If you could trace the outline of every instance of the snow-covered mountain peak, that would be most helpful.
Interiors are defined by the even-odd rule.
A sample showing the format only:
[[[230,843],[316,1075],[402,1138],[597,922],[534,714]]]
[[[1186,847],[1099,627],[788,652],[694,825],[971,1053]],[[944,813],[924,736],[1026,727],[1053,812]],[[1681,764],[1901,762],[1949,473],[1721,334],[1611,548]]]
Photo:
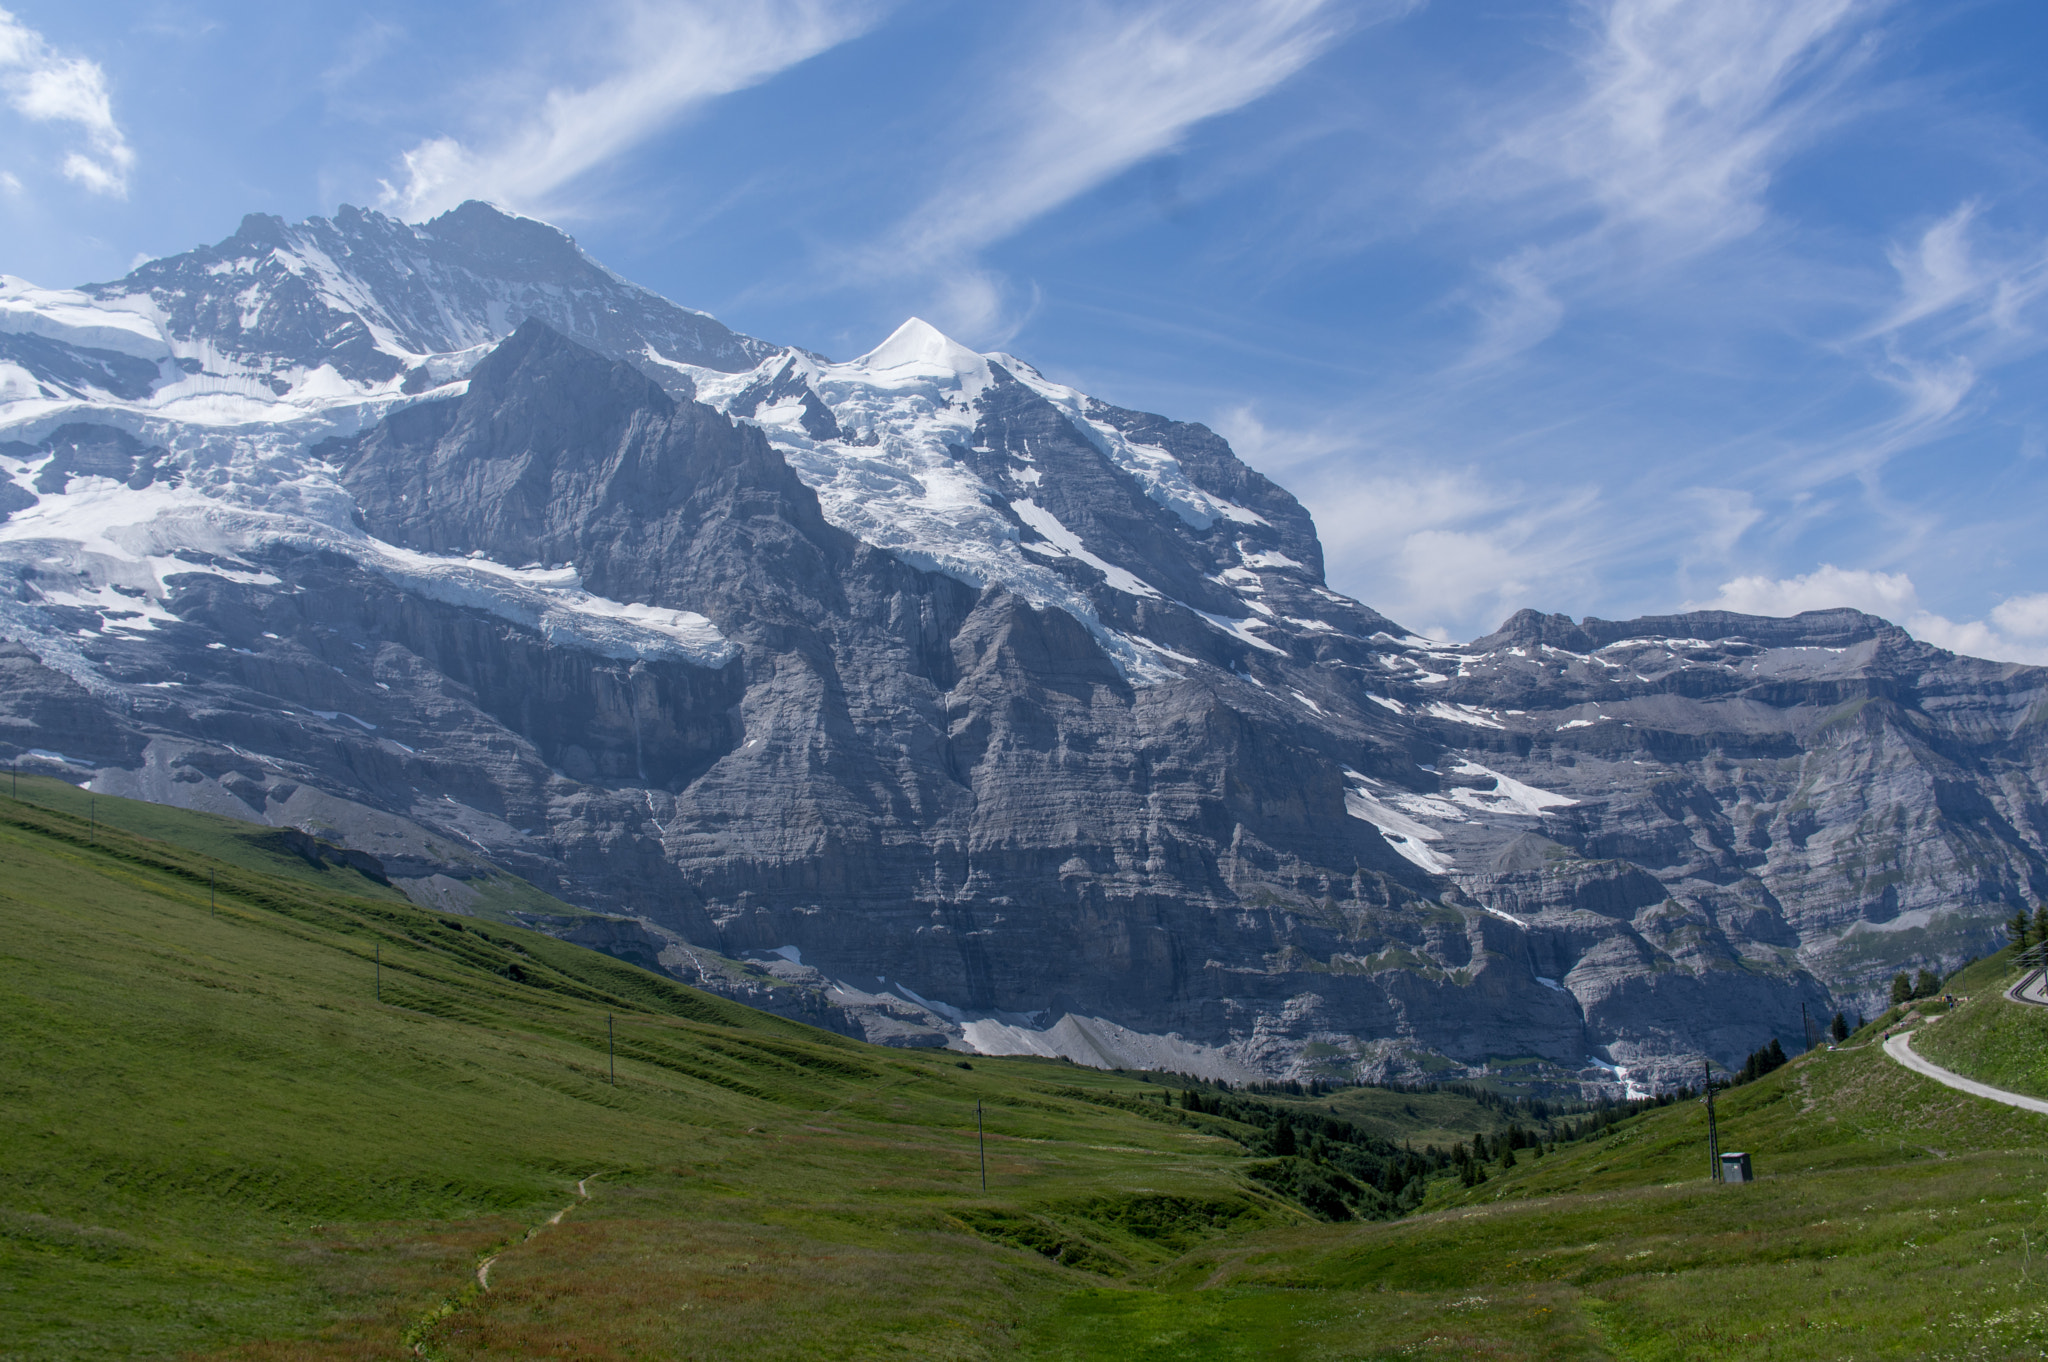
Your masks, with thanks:
[[[874,350],[851,361],[845,367],[859,370],[870,376],[878,376],[902,369],[914,369],[920,377],[950,374],[964,381],[985,385],[989,378],[988,359],[919,318],[911,316]]]
[[[1218,629],[1258,653],[1279,655],[1278,638],[1308,627],[1365,637],[1365,616],[1320,588],[1320,556],[1308,518],[1292,498],[1244,467],[1210,431],[1108,406],[1006,354],[982,354],[913,316],[867,353],[844,363],[750,338],[612,274],[556,228],[473,202],[417,226],[355,207],[296,223],[252,213],[222,242],[144,265],[119,281],[61,291],[0,279],[0,440],[21,466],[0,468],[14,484],[15,536],[63,534],[62,502],[101,477],[140,484],[77,509],[127,525],[170,513],[143,466],[175,469],[180,514],[207,505],[234,517],[249,545],[285,533],[270,516],[313,522],[315,538],[351,537],[350,501],[316,451],[420,400],[458,398],[475,363],[529,320],[763,431],[838,527],[908,563],[984,587],[997,584],[1079,618],[1130,676],[1153,671],[1124,617],[1142,600],[1151,614],[1186,608],[1167,632]],[[72,426],[92,429],[84,444],[119,451],[58,459]],[[346,554],[367,561],[374,548],[351,542]]]

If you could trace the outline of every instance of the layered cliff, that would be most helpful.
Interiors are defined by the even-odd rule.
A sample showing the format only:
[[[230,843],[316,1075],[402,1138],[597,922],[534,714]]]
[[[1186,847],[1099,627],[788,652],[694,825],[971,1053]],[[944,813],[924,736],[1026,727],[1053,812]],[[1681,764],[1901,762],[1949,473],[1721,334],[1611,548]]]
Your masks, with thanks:
[[[1524,613],[1465,647],[1423,640],[1328,587],[1309,515],[1206,428],[1112,406],[914,323],[847,363],[746,338],[616,279],[549,228],[472,204],[420,228],[353,211],[295,226],[254,217],[223,244],[78,293],[0,287],[0,574],[1,748],[111,790],[308,828],[379,857],[394,880],[443,905],[504,869],[597,914],[554,927],[752,1000],[888,1042],[1023,1051],[1222,1074],[1375,1075],[1487,1070],[1560,1081],[1655,1082],[1705,1054],[1725,1062],[1838,1007],[1869,1007],[1892,971],[1980,952],[2043,875],[2040,704],[2048,672],[1954,657],[1851,610],[1774,620],[1707,613],[1618,623]]]

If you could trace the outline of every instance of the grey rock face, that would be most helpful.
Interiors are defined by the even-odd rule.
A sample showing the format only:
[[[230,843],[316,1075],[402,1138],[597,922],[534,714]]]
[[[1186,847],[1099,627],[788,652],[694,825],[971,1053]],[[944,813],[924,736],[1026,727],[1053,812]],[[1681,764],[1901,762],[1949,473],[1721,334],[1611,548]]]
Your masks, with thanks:
[[[0,362],[16,364],[38,378],[54,396],[88,400],[101,395],[130,400],[145,398],[163,376],[159,364],[149,360],[93,346],[79,346],[39,336],[0,333]]]
[[[122,429],[90,423],[74,423],[60,426],[35,446],[13,443],[9,451],[18,459],[41,459],[41,466],[32,486],[40,493],[62,493],[73,477],[105,477],[139,491],[159,481],[174,487],[179,479],[179,469],[166,449],[148,447]],[[23,509],[36,503],[34,498],[11,504],[7,509]],[[8,489],[20,495],[17,485],[9,483]]]
[[[1521,618],[1477,644],[1446,693],[1469,704],[1530,711],[1504,740],[1520,770],[1541,769],[1552,787],[1589,796],[1559,817],[1551,835],[1590,855],[1622,858],[1655,875],[1675,904],[1722,929],[1746,959],[1788,953],[1831,984],[1838,1001],[1875,1012],[1890,975],[1908,961],[1953,965],[1998,943],[1997,916],[2034,901],[2045,886],[2037,816],[2043,738],[2031,717],[2045,678],[2039,669],[1966,660],[1917,642],[1884,621],[1849,610],[1776,620],[1708,613],[1619,624],[1589,619],[1573,640],[1554,623]],[[1529,643],[1537,628],[1567,644]],[[1567,893],[1564,878],[1553,875],[1552,902]]]
[[[1328,587],[1309,515],[1207,429],[1073,395],[1008,357],[972,357],[927,329],[884,358],[838,365],[748,339],[614,279],[553,230],[470,205],[419,229],[353,211],[295,226],[251,218],[234,238],[97,290],[108,304],[146,292],[186,342],[291,389],[322,364],[358,383],[360,407],[200,438],[116,397],[121,366],[104,367],[63,420],[0,421],[1,752],[46,751],[95,787],[300,828],[373,857],[394,885],[459,912],[505,870],[602,916],[556,922],[563,933],[750,1001],[885,1043],[1031,1051],[1232,1076],[1476,1071],[1649,1084],[1799,1033],[1800,1009],[1871,1008],[1893,970],[1956,962],[1995,943],[2000,919],[2045,888],[2041,670],[1958,659],[1852,610],[1777,620],[1711,613],[1617,622],[1523,612],[1471,646],[1432,645]],[[859,495],[957,537],[946,554],[878,547],[848,527],[883,523]],[[57,529],[86,496],[140,508],[67,539]],[[253,285],[266,301],[254,316],[230,304]]]

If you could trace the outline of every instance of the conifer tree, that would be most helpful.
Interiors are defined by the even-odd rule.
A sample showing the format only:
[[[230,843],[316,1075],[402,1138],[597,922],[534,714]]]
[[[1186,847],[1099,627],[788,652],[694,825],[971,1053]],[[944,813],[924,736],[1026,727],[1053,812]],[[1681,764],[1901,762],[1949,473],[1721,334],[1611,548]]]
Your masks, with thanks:
[[[1918,972],[1915,983],[1915,996],[1920,997],[1934,997],[1940,992],[1941,982],[1939,976],[1929,970],[1923,968]]]
[[[1846,1041],[1851,1032],[1845,1015],[1838,1011],[1835,1015],[1829,1027],[1829,1032],[1834,1041],[1839,1044]]]
[[[1773,1037],[1768,1048],[1769,1068],[1774,1069],[1781,1066],[1787,1062],[1787,1058],[1779,1040]]]
[[[1890,1002],[1895,1006],[1910,1001],[1913,995],[1912,982],[1908,975],[1903,971],[1894,976],[1890,989]]]

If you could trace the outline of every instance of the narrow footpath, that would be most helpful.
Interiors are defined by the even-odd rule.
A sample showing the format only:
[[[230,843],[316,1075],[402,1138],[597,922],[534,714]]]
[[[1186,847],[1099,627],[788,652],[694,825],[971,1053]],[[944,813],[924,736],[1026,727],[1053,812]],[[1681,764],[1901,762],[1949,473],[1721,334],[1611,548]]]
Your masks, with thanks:
[[[430,1359],[437,1356],[431,1346],[432,1335],[445,1320],[465,1308],[491,1289],[490,1270],[503,1254],[530,1241],[549,1228],[559,1225],[569,1211],[589,1198],[587,1183],[598,1174],[592,1174],[575,1184],[577,1199],[557,1210],[545,1221],[530,1227],[522,1234],[481,1259],[474,1270],[475,1285],[456,1296],[443,1300],[419,1317],[401,1336],[401,1347],[415,1356]]]
[[[1971,1080],[1924,1059],[1912,1051],[1910,1044],[1912,1032],[1906,1031],[1894,1035],[1884,1043],[1885,1053],[1904,1066],[1953,1089],[2033,1112],[2048,1114],[2048,1101],[2022,1095]]]

